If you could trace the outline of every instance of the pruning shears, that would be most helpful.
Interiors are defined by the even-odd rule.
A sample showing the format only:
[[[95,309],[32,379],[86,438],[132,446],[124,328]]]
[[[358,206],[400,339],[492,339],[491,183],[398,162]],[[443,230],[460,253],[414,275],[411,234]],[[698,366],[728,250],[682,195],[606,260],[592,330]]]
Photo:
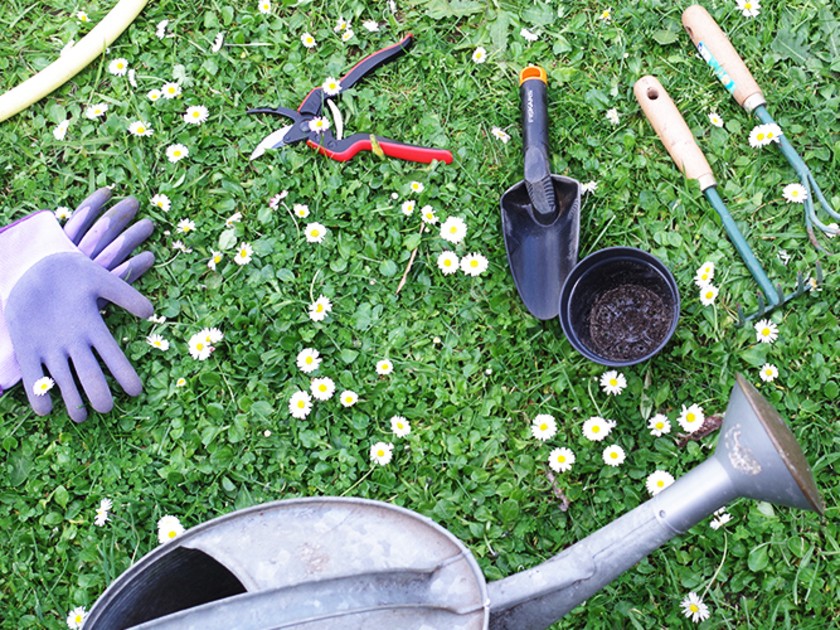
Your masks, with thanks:
[[[261,107],[247,110],[249,114],[267,113],[291,119],[292,123],[267,135],[257,146],[251,155],[250,160],[258,158],[267,150],[304,141],[308,146],[337,161],[348,161],[360,151],[371,151],[407,161],[429,163],[435,160],[448,164],[452,162],[452,155],[448,150],[425,147],[407,144],[373,134],[357,133],[343,139],[334,135],[327,125],[323,125],[322,110],[325,99],[335,115],[338,111],[320,85],[311,90],[296,110],[280,106],[276,108]],[[340,79],[340,93],[350,88],[367,75],[385,63],[395,60],[409,50],[414,42],[413,35],[408,34],[399,42],[384,48],[364,58]]]

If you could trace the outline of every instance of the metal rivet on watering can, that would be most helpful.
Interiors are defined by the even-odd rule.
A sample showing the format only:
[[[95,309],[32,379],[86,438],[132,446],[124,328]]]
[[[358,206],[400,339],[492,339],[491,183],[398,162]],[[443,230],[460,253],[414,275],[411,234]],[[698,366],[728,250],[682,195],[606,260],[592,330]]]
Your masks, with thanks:
[[[673,334],[679,319],[680,299],[675,279],[666,266],[654,256],[639,249],[628,247],[613,247],[598,251],[588,256],[577,265],[564,283],[560,298],[559,318],[563,330],[573,347],[590,360],[607,366],[618,367],[636,364],[652,357],[665,346]]]

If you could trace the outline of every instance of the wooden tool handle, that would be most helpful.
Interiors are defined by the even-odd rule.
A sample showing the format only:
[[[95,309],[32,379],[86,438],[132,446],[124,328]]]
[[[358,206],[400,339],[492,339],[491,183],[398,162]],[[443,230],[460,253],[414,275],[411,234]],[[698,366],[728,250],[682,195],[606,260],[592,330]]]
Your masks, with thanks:
[[[694,5],[687,8],[682,15],[682,22],[701,56],[712,69],[717,77],[739,104],[749,112],[766,102],[760,88],[730,41],[706,9],[699,5]]]
[[[715,185],[715,180],[708,162],[696,142],[693,135],[673,101],[657,79],[652,76],[644,76],[634,84],[634,94],[646,116],[675,163],[688,179],[698,180],[702,191]]]

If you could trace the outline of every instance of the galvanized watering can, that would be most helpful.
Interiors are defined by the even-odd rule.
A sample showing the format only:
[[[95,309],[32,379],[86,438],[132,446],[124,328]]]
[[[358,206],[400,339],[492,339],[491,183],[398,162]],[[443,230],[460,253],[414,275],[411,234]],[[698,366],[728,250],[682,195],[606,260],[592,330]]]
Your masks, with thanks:
[[[97,601],[85,623],[86,630],[110,630],[128,628],[194,630],[292,628],[367,629],[380,627],[448,630],[494,628],[541,629],[550,625],[658,547],[740,496],[823,513],[824,505],[800,446],[780,416],[740,374],[733,389],[714,455],[658,495],[540,565],[488,585],[470,551],[450,533],[424,516],[390,504],[361,499],[328,497],[293,499],[247,508],[197,526],[172,542],[155,549],[119,577]]]

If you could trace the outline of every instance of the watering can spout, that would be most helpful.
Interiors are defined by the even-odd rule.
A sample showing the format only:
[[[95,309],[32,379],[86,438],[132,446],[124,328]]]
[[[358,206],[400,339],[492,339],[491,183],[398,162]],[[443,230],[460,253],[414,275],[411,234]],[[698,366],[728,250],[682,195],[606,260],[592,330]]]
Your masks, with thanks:
[[[715,454],[656,496],[535,568],[488,584],[491,607],[490,628],[539,630],[550,625],[670,539],[684,532],[735,498],[746,497],[823,513],[824,505],[800,447],[780,416],[742,376],[738,375],[727,409]]]

